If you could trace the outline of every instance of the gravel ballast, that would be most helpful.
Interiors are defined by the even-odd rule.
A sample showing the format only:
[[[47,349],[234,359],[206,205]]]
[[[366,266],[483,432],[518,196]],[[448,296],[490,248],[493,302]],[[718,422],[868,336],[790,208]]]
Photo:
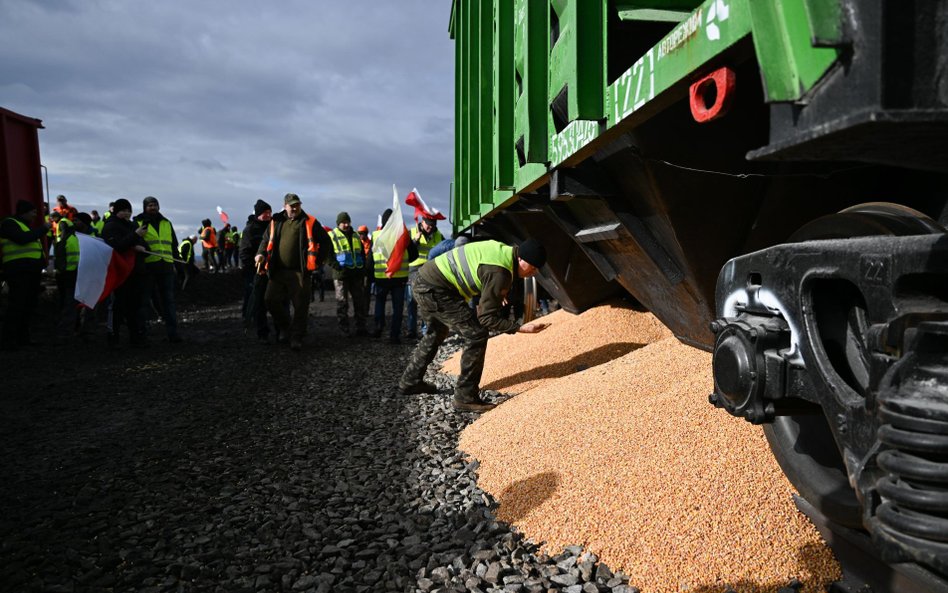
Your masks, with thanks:
[[[683,591],[775,591],[793,578],[802,581],[804,591],[816,592],[840,577],[839,566],[813,526],[795,509],[791,497],[793,491],[770,452],[761,430],[708,405],[707,395],[712,389],[710,355],[686,346],[671,338],[665,338],[611,361],[543,384],[508,400],[466,428],[459,445],[463,451],[480,462],[478,485],[499,500],[498,518],[513,524],[533,541],[544,542],[544,551],[579,543],[611,566],[624,568],[634,586],[659,593]],[[534,364],[544,369],[550,360],[561,360],[566,345],[551,336],[541,342],[519,335],[509,337],[510,350],[488,348],[496,358],[516,362],[528,350]],[[615,318],[615,311],[593,309],[581,315],[555,321],[564,337]],[[636,342],[637,338],[623,338],[621,326],[612,328],[612,341]],[[500,390],[505,387],[504,371],[491,370]],[[516,390],[521,381],[506,379]]]
[[[313,305],[310,335],[299,353],[244,335],[235,301],[241,287],[237,274],[200,275],[179,302],[179,324],[184,344],[163,343],[161,327],[154,329],[149,349],[107,351],[103,330],[90,342],[53,338],[41,319],[37,326],[38,348],[2,355],[3,388],[0,403],[0,592],[313,592],[419,591],[629,593],[628,580],[575,545],[545,554],[493,516],[494,500],[476,485],[477,463],[466,460],[457,448],[458,434],[475,416],[456,412],[450,405],[452,380],[437,373],[427,377],[441,386],[440,394],[403,397],[394,390],[412,345],[392,346],[379,339],[344,339],[336,332],[331,299]]]

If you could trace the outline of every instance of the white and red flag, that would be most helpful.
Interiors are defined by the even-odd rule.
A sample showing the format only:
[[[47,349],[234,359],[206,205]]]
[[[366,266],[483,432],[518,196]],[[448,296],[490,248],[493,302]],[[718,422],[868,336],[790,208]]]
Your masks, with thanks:
[[[226,212],[224,212],[221,206],[217,206],[217,208],[216,209],[219,215],[221,220],[225,225],[230,223],[229,222],[229,218]]]
[[[416,222],[423,218],[429,218],[437,220],[445,220],[446,217],[436,208],[429,207],[422,199],[418,191],[415,187],[408,195],[405,201],[406,205],[415,207],[414,218]]]
[[[135,266],[135,250],[129,250],[122,254],[114,250],[101,239],[82,233],[76,233],[79,243],[79,260],[74,298],[88,308],[93,308],[126,280]]]
[[[393,199],[392,214],[374,239],[372,250],[381,254],[387,262],[385,274],[390,277],[401,268],[410,239],[410,237],[402,216],[397,190],[393,184]]]

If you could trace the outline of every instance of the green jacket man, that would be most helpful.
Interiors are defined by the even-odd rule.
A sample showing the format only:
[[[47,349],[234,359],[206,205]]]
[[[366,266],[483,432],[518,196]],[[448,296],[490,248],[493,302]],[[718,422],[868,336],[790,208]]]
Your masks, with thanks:
[[[438,387],[424,381],[425,372],[450,331],[457,333],[464,342],[461,365],[453,402],[455,408],[463,411],[482,412],[495,407],[479,398],[480,384],[489,331],[535,333],[544,330],[547,324],[537,323],[523,325],[502,315],[503,307],[515,279],[533,276],[546,262],[545,248],[535,239],[529,239],[516,248],[497,241],[485,241],[466,244],[451,250],[425,263],[411,282],[420,315],[428,324],[428,332],[418,343],[399,382],[402,394],[435,393]],[[467,303],[476,295],[481,295],[477,313]]]

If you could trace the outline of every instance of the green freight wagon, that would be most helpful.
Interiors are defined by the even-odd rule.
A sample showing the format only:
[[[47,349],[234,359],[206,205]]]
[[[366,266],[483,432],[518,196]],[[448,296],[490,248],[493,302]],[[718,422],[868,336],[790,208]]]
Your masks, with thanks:
[[[539,283],[568,310],[579,311],[615,294],[628,293],[651,311],[684,342],[713,352],[715,386],[709,402],[763,427],[777,459],[802,496],[833,529],[866,535],[885,563],[906,568],[934,587],[948,587],[948,380],[948,190],[948,0],[454,0],[448,29],[456,44],[456,146],[451,219],[456,228],[514,243],[532,236],[543,240],[550,254]]]

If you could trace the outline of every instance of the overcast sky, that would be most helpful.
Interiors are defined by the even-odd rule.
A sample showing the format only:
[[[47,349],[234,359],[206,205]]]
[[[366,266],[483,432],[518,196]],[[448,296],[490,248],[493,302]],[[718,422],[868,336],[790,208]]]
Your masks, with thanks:
[[[256,199],[263,198],[278,210],[285,192],[299,193],[305,210],[332,227],[338,210],[349,210],[354,224],[374,226],[379,212],[390,205],[394,182],[402,199],[415,186],[425,201],[447,213],[453,157],[453,43],[448,36],[450,0],[313,0],[260,2],[211,0],[0,0],[0,106],[43,121],[39,136],[42,163],[48,168],[50,197],[63,194],[81,210],[99,209],[120,196],[128,198],[137,214],[144,196],[155,195],[180,237],[195,231],[203,217],[221,226],[215,210],[219,204],[242,229]],[[411,208],[404,207],[406,223],[412,225]]]

